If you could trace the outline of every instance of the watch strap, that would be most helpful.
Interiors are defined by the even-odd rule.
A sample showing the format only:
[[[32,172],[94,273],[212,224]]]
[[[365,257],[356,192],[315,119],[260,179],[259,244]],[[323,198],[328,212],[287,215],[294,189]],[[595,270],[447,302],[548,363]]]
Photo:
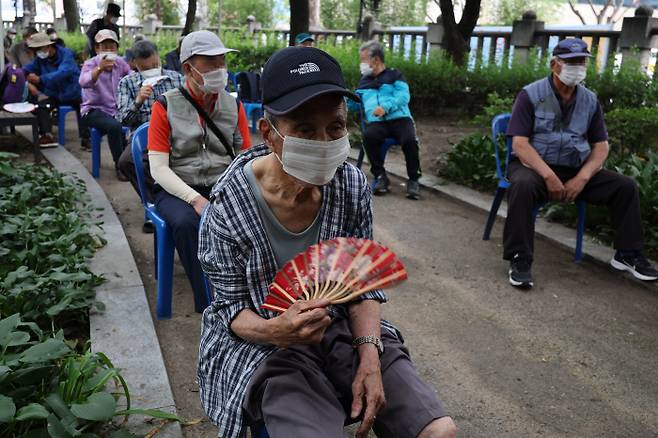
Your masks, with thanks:
[[[375,345],[378,351],[380,356],[383,354],[384,348],[383,344],[380,338],[376,336],[372,335],[367,335],[369,336],[365,336],[354,338],[352,344],[353,347],[356,348],[361,345],[369,343]]]

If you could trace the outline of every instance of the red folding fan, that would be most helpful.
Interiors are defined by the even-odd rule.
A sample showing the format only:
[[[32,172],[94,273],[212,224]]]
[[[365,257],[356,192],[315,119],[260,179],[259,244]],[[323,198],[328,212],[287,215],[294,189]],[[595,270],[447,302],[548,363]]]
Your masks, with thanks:
[[[350,301],[367,292],[377,289],[389,288],[407,279],[407,272],[395,254],[389,249],[371,240],[340,237],[310,246],[307,250],[299,254],[287,263],[277,273],[262,307],[281,313],[297,300],[327,299],[333,304],[340,304]]]

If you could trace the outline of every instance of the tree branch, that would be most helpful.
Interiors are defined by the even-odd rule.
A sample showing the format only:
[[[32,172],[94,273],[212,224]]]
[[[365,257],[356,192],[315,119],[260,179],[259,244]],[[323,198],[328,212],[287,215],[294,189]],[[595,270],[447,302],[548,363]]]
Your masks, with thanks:
[[[454,12],[454,8],[452,0],[439,0],[438,4],[439,4],[441,10],[444,27],[445,25],[447,30],[448,29],[452,28],[456,25]]]
[[[480,6],[481,0],[466,0],[461,19],[458,25],[459,32],[462,36],[462,38],[468,41],[476,24],[479,17],[480,11]]]
[[[574,4],[573,4],[572,0],[568,0],[568,3],[573,13],[579,18],[583,25],[585,25],[587,24],[581,13],[576,9]]]

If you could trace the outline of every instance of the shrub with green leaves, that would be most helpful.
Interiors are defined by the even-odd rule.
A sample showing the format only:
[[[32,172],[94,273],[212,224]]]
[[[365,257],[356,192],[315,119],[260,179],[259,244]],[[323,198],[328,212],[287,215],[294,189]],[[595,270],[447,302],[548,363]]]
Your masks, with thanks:
[[[81,181],[70,178],[65,179],[58,172],[47,167],[19,163],[11,160],[12,154],[0,153],[0,279],[0,316],[21,313],[23,320],[49,324],[50,320],[64,312],[66,317],[73,317],[85,314],[90,306],[103,307],[95,299],[94,289],[102,280],[88,269],[86,262],[104,242],[100,235],[90,228],[91,213],[84,185]]]
[[[491,137],[479,134],[472,134],[453,146],[447,156],[447,160],[441,168],[440,174],[452,181],[480,190],[490,191],[494,190],[498,183],[494,147]],[[499,142],[499,151],[501,160],[504,160],[505,154],[504,141]]]
[[[613,154],[623,157],[633,154],[644,156],[650,151],[658,151],[658,107],[655,106],[651,107],[623,108],[617,108],[607,113],[605,117],[609,135],[609,141]]]

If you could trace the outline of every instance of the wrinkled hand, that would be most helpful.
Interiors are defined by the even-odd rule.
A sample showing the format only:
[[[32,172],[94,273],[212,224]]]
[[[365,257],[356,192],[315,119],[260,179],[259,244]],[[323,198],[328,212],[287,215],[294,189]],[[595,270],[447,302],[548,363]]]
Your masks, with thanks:
[[[574,202],[576,198],[582,191],[587,183],[586,179],[578,175],[569,180],[564,184],[564,191],[565,189],[564,200],[566,202]]]
[[[29,73],[26,78],[29,83],[34,84],[36,85],[40,83],[40,77],[37,75],[33,73]]]
[[[549,200],[554,201],[563,201],[565,194],[565,187],[559,179],[554,173],[545,179],[545,182],[547,187]]]
[[[100,62],[99,66],[102,70],[107,72],[112,71],[113,68],[115,63],[114,60],[113,60],[105,58],[100,61]]]
[[[135,100],[138,104],[141,104],[151,96],[153,92],[153,86],[149,85],[145,85],[140,88],[137,96]]]
[[[385,115],[386,113],[385,109],[383,107],[379,106],[375,108],[373,112],[373,115],[377,117],[381,117]]]
[[[39,91],[37,87],[30,83],[27,84],[29,94],[32,96],[37,96],[39,93]]]
[[[200,216],[202,215],[204,210],[206,206],[209,202],[207,199],[202,196],[199,195],[192,200],[191,203],[196,213]]]
[[[270,320],[273,325],[272,338],[272,343],[278,347],[282,348],[286,348],[291,345],[300,344],[316,344],[320,343],[327,327],[330,325],[331,321],[326,308],[330,303],[328,300],[320,300],[298,301],[293,304],[282,314]]]
[[[373,348],[370,356],[361,355],[359,367],[352,384],[353,401],[351,411],[351,418],[357,418],[365,406],[365,412],[361,423],[355,435],[355,438],[366,438],[374,423],[376,415],[386,404],[385,395],[382,380],[379,357],[377,351]]]

